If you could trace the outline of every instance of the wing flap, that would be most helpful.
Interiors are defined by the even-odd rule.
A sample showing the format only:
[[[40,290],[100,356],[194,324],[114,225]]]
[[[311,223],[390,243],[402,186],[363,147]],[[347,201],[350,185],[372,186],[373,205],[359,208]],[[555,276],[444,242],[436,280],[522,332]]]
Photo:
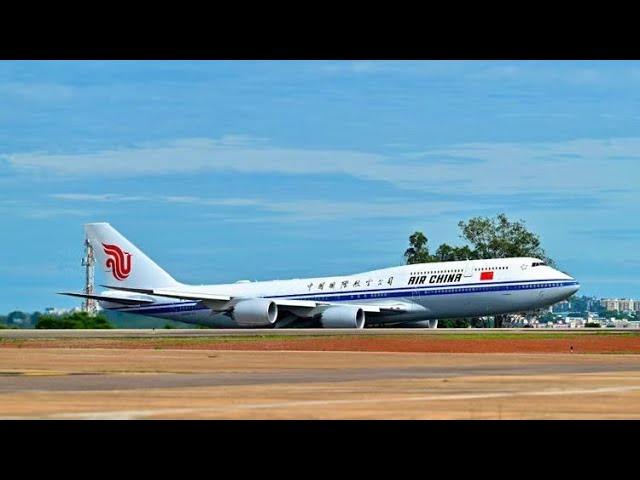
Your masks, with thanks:
[[[283,299],[274,299],[275,303],[279,306],[284,307],[289,307],[310,308],[314,308],[321,305],[319,302],[307,300]]]

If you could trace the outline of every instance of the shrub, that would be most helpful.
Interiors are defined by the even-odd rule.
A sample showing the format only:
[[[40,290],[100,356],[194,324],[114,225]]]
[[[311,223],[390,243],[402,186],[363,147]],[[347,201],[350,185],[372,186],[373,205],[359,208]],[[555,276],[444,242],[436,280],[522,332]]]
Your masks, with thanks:
[[[111,329],[116,328],[102,315],[98,315],[93,317],[84,312],[77,312],[66,316],[41,315],[35,327],[37,329]]]

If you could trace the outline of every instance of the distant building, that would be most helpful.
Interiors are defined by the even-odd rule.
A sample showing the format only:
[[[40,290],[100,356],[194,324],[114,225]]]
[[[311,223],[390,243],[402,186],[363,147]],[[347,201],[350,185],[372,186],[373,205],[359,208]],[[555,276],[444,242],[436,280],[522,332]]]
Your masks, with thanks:
[[[619,300],[617,299],[606,299],[604,298],[600,300],[600,302],[601,306],[605,308],[606,311],[619,311]]]
[[[599,304],[598,300],[595,298],[590,298],[587,302],[586,310],[590,312],[594,312],[597,311],[598,304]]]
[[[638,321],[619,320],[615,319],[611,319],[607,324],[616,328],[640,328],[640,322]]]
[[[581,328],[585,326],[586,321],[584,318],[580,317],[573,317],[567,316],[565,320],[566,323],[569,328]]]
[[[571,310],[571,302],[569,302],[565,300],[552,305],[552,311],[555,312],[567,312]]]
[[[600,305],[608,311],[628,312],[640,310],[640,300],[626,299],[610,299],[604,298],[600,300]]]
[[[619,310],[625,312],[634,311],[635,303],[636,302],[632,299],[620,299],[619,302]]]
[[[49,315],[60,316],[82,311],[82,308],[78,307],[76,307],[69,309],[61,309],[53,307],[46,307],[44,313]]]

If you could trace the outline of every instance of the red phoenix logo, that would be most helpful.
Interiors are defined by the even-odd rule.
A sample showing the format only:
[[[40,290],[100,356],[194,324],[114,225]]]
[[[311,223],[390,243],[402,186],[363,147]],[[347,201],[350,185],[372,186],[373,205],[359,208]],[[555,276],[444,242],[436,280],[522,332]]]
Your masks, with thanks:
[[[113,275],[117,280],[122,281],[128,277],[131,271],[131,254],[127,252],[123,252],[122,249],[115,245],[110,245],[102,243],[105,254],[109,257],[106,261],[106,267],[111,269]]]

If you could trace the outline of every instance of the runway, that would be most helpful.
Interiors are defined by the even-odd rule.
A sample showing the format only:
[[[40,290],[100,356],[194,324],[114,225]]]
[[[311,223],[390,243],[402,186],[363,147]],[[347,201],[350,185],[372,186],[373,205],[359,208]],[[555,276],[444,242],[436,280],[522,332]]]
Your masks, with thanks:
[[[574,329],[512,328],[495,329],[489,328],[438,329],[420,328],[366,328],[364,329],[156,329],[70,330],[5,329],[0,330],[0,339],[52,339],[73,338],[80,339],[95,338],[102,339],[125,338],[192,338],[258,336],[347,336],[404,335],[419,336],[482,335],[509,334],[518,335],[522,334],[543,336],[551,334],[558,335],[566,334],[577,335],[602,334],[640,334],[640,329],[624,328],[586,328]]]
[[[368,418],[375,419],[590,418],[640,418],[640,357],[635,355],[503,354],[456,354],[364,352],[330,352],[147,350],[64,348],[0,349],[0,419],[171,419],[175,418],[250,419],[313,419]]]
[[[63,392],[86,391],[135,390],[154,388],[179,388],[242,385],[264,385],[298,383],[347,382],[351,381],[408,379],[424,379],[515,375],[522,376],[561,374],[640,372],[640,362],[636,365],[588,365],[576,364],[555,366],[543,364],[537,364],[514,367],[509,365],[488,367],[459,367],[451,366],[447,367],[371,368],[328,370],[317,369],[297,371],[281,371],[261,373],[219,373],[165,374],[159,373],[146,376],[121,374],[115,375],[87,373],[56,375],[24,375],[14,372],[0,372],[0,393],[19,391]]]

